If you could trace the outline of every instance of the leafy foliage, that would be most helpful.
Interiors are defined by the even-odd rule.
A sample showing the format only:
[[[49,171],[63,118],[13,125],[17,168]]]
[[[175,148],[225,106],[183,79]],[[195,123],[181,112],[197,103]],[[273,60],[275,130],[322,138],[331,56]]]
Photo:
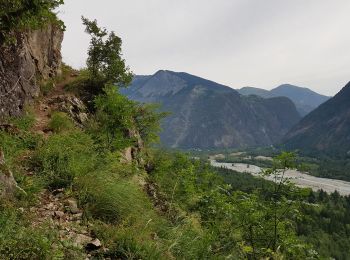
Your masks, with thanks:
[[[129,69],[125,64],[125,60],[121,56],[121,50],[122,40],[113,32],[108,33],[106,29],[98,27],[97,20],[91,21],[86,18],[82,17],[83,23],[86,27],[86,32],[91,36],[90,45],[88,52],[87,67],[89,74],[88,87],[87,91],[92,95],[96,95],[102,92],[103,87],[109,84],[115,84],[119,86],[126,86],[132,81],[132,74]]]
[[[49,22],[54,22],[58,24],[64,30],[64,25],[62,21],[58,20],[53,10],[65,2],[62,0],[30,0],[32,1],[24,0],[1,0],[0,19],[0,43],[7,39],[10,33],[16,30],[32,29],[36,29]]]
[[[91,130],[102,145],[107,149],[112,151],[121,150],[129,146],[137,145],[138,137],[146,144],[149,144],[158,140],[158,133],[160,130],[159,120],[166,115],[166,113],[156,112],[156,107],[149,105],[144,105],[130,100],[119,93],[115,86],[111,85],[104,88],[104,93],[96,97],[95,102],[96,111],[94,124],[91,125]]]
[[[295,221],[299,215],[298,207],[299,195],[294,193],[294,187],[281,177],[277,178],[274,183],[254,189],[250,194],[235,190],[230,186],[223,183],[213,172],[209,167],[197,160],[192,161],[182,155],[176,154],[168,158],[161,153],[155,163],[156,166],[151,178],[158,184],[166,199],[171,201],[175,208],[180,208],[191,214],[199,214],[202,226],[207,234],[211,234],[208,246],[212,257],[234,255],[238,258],[258,259],[265,258],[276,258],[284,256],[292,257],[318,257],[313,249],[296,237]],[[275,167],[265,174],[279,175],[292,164],[294,158],[292,154],[284,153],[276,159]]]
[[[55,112],[51,115],[51,119],[48,126],[53,132],[58,133],[65,131],[72,130],[74,127],[74,125],[72,121],[66,113],[60,112]]]
[[[321,256],[330,257],[337,259],[347,259],[350,248],[349,230],[350,220],[350,196],[342,197],[336,192],[329,195],[322,190],[318,192],[310,192],[308,196],[309,204],[304,204],[301,210],[300,218],[297,222],[297,234],[304,240],[311,244],[314,244]]]

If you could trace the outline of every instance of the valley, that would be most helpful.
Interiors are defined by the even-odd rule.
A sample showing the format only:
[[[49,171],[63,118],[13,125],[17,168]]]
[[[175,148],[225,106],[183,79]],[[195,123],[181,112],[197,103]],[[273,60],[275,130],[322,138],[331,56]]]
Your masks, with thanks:
[[[318,30],[327,36],[336,36],[327,31],[328,25],[317,23],[317,29],[309,32],[312,39],[307,45],[307,37],[290,32],[282,21],[272,19],[276,12],[287,21],[291,19],[281,9],[271,13],[279,5],[274,2],[267,12],[247,3],[233,7],[200,0],[188,14],[200,24],[182,15],[191,9],[192,1],[177,9],[181,2],[147,1],[127,6],[131,1],[100,1],[98,5],[81,0],[3,1],[0,15],[0,260],[52,259],[103,260],[122,259],[166,260],[187,259],[240,259],[244,260],[315,259],[349,260],[350,252],[350,83],[346,84],[347,72],[337,80],[324,73],[347,67],[338,60],[327,61],[331,45],[327,44],[327,49],[315,51],[321,62],[308,55],[295,55],[292,50],[302,46],[315,48],[329,41],[315,41]],[[96,19],[100,7],[108,7],[102,14],[112,24],[100,24]],[[265,30],[255,38],[252,28],[264,29],[277,36],[272,41]],[[274,31],[282,25],[293,41]],[[131,69],[124,57],[124,39],[127,44],[127,56],[135,70]],[[78,33],[74,28],[80,18],[85,30]],[[192,30],[184,34],[177,17]],[[191,35],[202,42],[191,49]],[[259,19],[259,15],[267,15],[273,26]],[[333,66],[337,67],[320,70],[316,63]],[[77,64],[73,54],[78,54],[84,62]],[[228,65],[225,60],[237,61],[238,67]],[[277,43],[282,49],[271,44],[280,38],[286,41]],[[217,35],[226,26],[229,33]],[[237,19],[233,26],[228,26],[231,18]],[[215,66],[209,72],[205,67],[211,64]],[[298,59],[297,65],[291,63],[294,56]],[[310,12],[306,12],[308,20],[313,20]],[[137,29],[137,34],[131,32],[129,26]],[[257,48],[259,55],[251,49],[254,44]],[[177,63],[176,56],[186,55]],[[118,21],[125,14],[125,24]],[[204,51],[210,44],[215,49]],[[221,43],[229,44],[225,51]],[[266,89],[242,86],[262,86]],[[256,65],[263,58],[263,66]],[[337,95],[335,90],[344,85]],[[231,35],[236,44],[229,42]],[[134,36],[141,38],[133,43]],[[240,46],[248,47],[246,53]],[[243,19],[239,19],[240,7]]]
[[[350,182],[339,180],[324,178],[317,177],[301,172],[297,170],[288,170],[283,174],[287,178],[298,187],[306,188],[310,188],[314,191],[322,190],[328,193],[332,193],[338,191],[340,195],[345,196],[350,195]],[[262,176],[261,174],[264,168],[254,165],[243,163],[233,163],[219,162],[214,159],[210,159],[210,165],[214,167],[224,168],[232,170],[232,174],[236,174],[233,172],[247,173],[257,177]],[[273,176],[263,176],[267,180],[273,181]]]

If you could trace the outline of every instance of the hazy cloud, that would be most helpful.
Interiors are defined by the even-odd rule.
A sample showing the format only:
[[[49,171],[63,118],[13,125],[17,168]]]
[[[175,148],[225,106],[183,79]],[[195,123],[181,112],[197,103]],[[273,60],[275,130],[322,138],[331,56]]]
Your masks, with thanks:
[[[165,69],[187,72],[222,83],[234,88],[249,86],[259,87],[270,89],[282,83],[289,83],[310,88],[324,94],[332,95],[339,91],[350,79],[350,56],[349,52],[350,40],[350,0],[192,0],[65,0],[66,4],[60,10],[60,15],[67,25],[63,47],[63,57],[66,62],[76,67],[84,67],[89,37],[85,34],[80,18],[82,14],[91,19],[97,19],[100,25],[116,32],[123,40],[123,49],[124,57],[135,74],[152,74],[160,69]]]

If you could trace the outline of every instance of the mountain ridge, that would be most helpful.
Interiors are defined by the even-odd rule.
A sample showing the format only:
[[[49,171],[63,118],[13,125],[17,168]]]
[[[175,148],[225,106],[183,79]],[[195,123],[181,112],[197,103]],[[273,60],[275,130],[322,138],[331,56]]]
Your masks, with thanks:
[[[330,97],[320,94],[308,88],[295,86],[290,84],[282,84],[275,88],[270,90],[260,89],[262,88],[249,87],[245,87],[237,90],[240,94],[245,95],[256,95],[260,96],[264,98],[269,98],[279,96],[284,96],[290,98],[296,105],[297,109],[301,116],[305,116],[306,115],[316,108],[321,104],[328,100]]]
[[[161,141],[168,146],[175,148],[205,148],[242,147],[264,145],[270,145],[277,142],[300,118],[292,101],[284,97],[275,97],[271,99],[265,99],[258,97],[246,97],[241,95],[235,90],[227,86],[183,72],[177,72],[161,70],[150,76],[136,76],[130,87],[120,91],[132,99],[143,102],[159,103],[163,105],[163,110],[172,112],[172,115],[164,120],[163,125],[164,130],[161,134]]]
[[[342,154],[350,152],[350,81],[346,86],[341,89],[335,96],[321,105],[304,118],[287,133],[283,140],[283,144],[290,149],[304,149],[310,151],[333,153]]]

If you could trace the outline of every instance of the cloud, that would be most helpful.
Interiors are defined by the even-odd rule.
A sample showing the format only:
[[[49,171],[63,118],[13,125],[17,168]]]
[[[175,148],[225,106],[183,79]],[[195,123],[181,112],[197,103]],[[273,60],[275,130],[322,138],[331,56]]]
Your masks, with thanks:
[[[307,87],[324,94],[333,95],[350,80],[348,47],[350,43],[350,33],[348,29],[350,22],[350,1],[346,0],[331,1],[327,0],[266,0],[262,1],[258,0],[131,0],[126,1],[118,0],[65,0],[66,4],[60,10],[60,15],[67,25],[67,29],[63,46],[63,57],[66,62],[76,67],[84,66],[89,38],[84,32],[80,19],[81,15],[98,20],[99,24],[117,33],[123,40],[123,50],[125,59],[136,74],[151,74],[160,69],[167,69],[192,73],[236,88],[252,86],[270,89],[282,83],[289,83]]]

